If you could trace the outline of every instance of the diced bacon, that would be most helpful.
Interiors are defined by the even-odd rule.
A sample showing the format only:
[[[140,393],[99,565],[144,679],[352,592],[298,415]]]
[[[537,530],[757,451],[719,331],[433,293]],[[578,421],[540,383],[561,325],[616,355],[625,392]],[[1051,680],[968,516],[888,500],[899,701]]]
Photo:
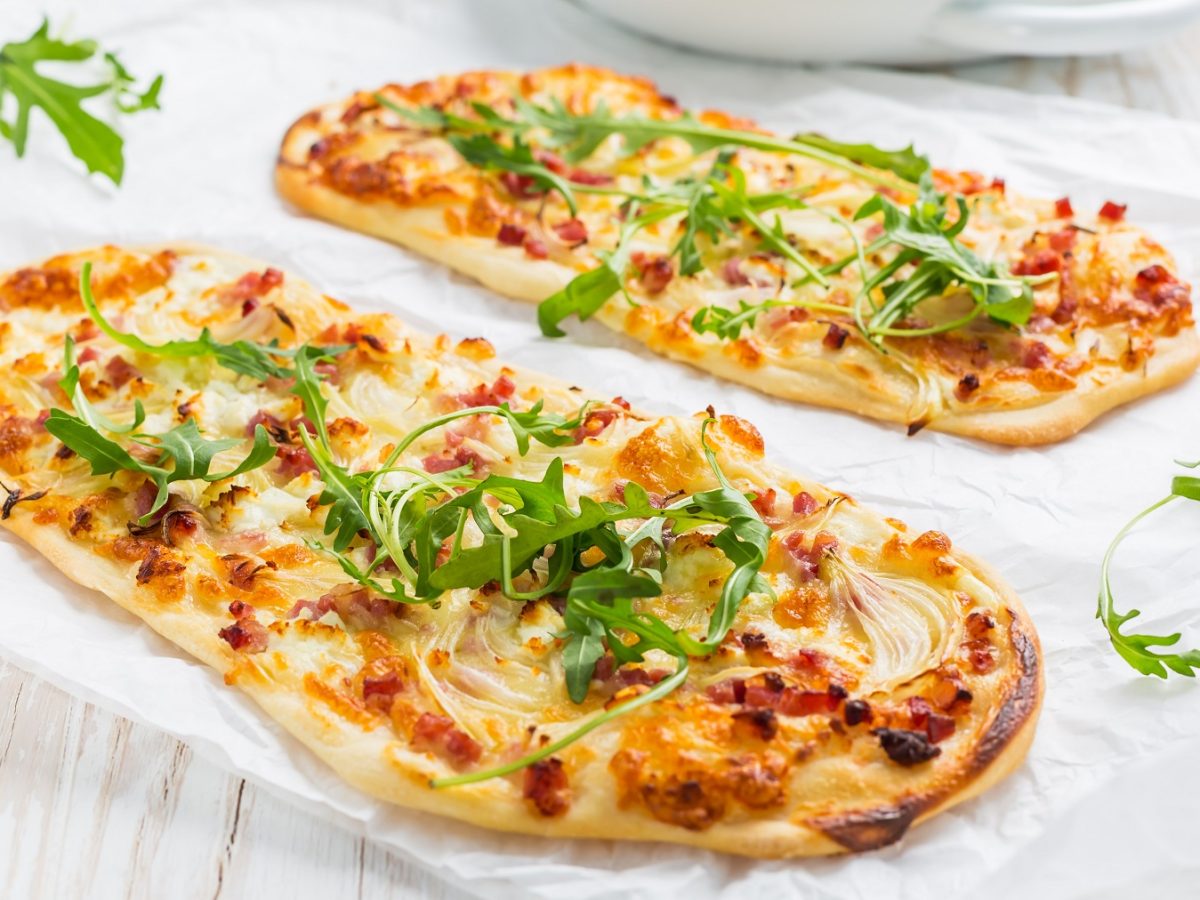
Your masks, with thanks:
[[[283,378],[275,376],[268,376],[263,383],[271,391],[277,393],[285,393],[290,391],[295,385],[295,378],[291,377]]]
[[[527,767],[524,772],[523,795],[544,817],[555,817],[563,814],[570,808],[571,794],[567,776],[561,760],[557,756],[535,762]]]
[[[479,760],[482,755],[482,747],[467,734],[454,726],[453,721],[447,717],[431,713],[423,713],[414,724],[412,743],[415,748],[432,751],[445,758],[456,768],[462,768]]]
[[[574,168],[565,176],[572,182],[578,184],[594,186],[599,186],[611,184],[614,180],[613,176],[606,174],[593,172],[578,168]]]
[[[459,446],[452,455],[445,453],[428,456],[421,461],[424,470],[432,474],[449,471],[467,465],[471,465],[474,474],[478,475],[483,473],[486,469],[486,462],[473,449]]]
[[[315,620],[319,619],[335,608],[334,599],[331,594],[325,594],[317,600],[305,600],[297,601],[289,611],[286,618],[294,619],[300,616],[302,612],[308,610],[310,619]]]
[[[77,358],[77,363],[82,364],[98,360],[101,357],[99,351],[93,346],[89,346],[84,348]]]
[[[802,716],[835,712],[838,707],[841,698],[828,691],[803,690],[798,688],[787,687],[780,696],[777,710],[782,714],[792,716]]]
[[[306,447],[281,444],[276,447],[276,457],[279,461],[279,473],[289,479],[297,477],[306,472],[317,472],[317,467]]]
[[[631,410],[631,405],[622,397],[618,396],[612,399],[611,404],[627,411]]]
[[[133,510],[133,515],[139,519],[149,512],[157,495],[157,486],[152,482],[148,480],[142,483],[132,496]]]
[[[785,687],[782,677],[777,672],[766,672],[760,676],[756,676],[745,682],[744,702],[746,706],[761,708],[776,708]]]
[[[1047,238],[1051,248],[1061,254],[1067,254],[1072,250],[1076,242],[1078,235],[1078,229],[1069,227],[1050,233]],[[1060,270],[1064,267],[1060,265]]]
[[[1144,285],[1154,285],[1162,283],[1171,283],[1175,281],[1174,276],[1163,266],[1159,264],[1154,264],[1139,271],[1136,276],[1138,283]]]
[[[1063,265],[1063,258],[1061,253],[1053,249],[1047,248],[1042,248],[1026,252],[1025,256],[1014,265],[1012,271],[1016,275],[1030,275],[1035,276],[1060,271]]]
[[[286,443],[288,439],[288,428],[275,416],[262,410],[258,410],[252,416],[246,426],[245,433],[247,437],[253,437],[257,426],[261,424],[277,443]]]
[[[1118,204],[1112,201],[1106,201],[1099,211],[1098,216],[1103,219],[1113,222],[1119,222],[1123,220],[1128,206],[1124,204]]]
[[[515,394],[516,385],[508,376],[502,374],[489,386],[481,384],[471,391],[458,395],[457,399],[463,407],[486,406],[497,406],[511,398]]]
[[[822,340],[823,345],[827,348],[833,350],[839,350],[844,346],[849,335],[849,331],[835,323],[830,323],[827,331]]]
[[[597,436],[619,417],[620,413],[617,409],[609,408],[601,408],[589,412],[580,427],[575,430],[574,435],[575,443],[578,444],[587,438],[592,438]]]
[[[642,685],[653,686],[667,677],[670,673],[663,669],[649,669],[632,666],[624,666],[617,671],[617,680],[625,686],[636,685]]]
[[[261,272],[247,272],[231,287],[222,294],[222,299],[231,305],[240,303],[243,315],[247,315],[257,307],[257,300],[284,283],[284,275],[279,269],[268,268]]]
[[[956,725],[955,720],[951,717],[939,714],[931,714],[926,723],[926,732],[931,742],[937,743],[953,735]]]
[[[731,257],[724,262],[721,271],[722,277],[727,284],[732,287],[748,286],[751,282],[749,277],[741,271],[741,260],[737,257]]]
[[[524,249],[527,256],[534,259],[544,259],[548,257],[548,250],[544,242],[532,237],[528,237],[524,243]]]
[[[907,699],[908,712],[911,718],[913,728],[919,730],[924,728],[933,710],[929,702],[921,697],[914,696]]]
[[[1030,369],[1039,369],[1044,368],[1052,361],[1052,355],[1048,346],[1040,341],[1027,341],[1024,346],[1021,355],[1021,366]]]
[[[798,531],[788,534],[783,541],[784,548],[795,561],[802,580],[811,580],[818,577],[821,560],[824,554],[837,546],[837,538],[828,532],[819,532],[813,541],[811,547],[806,547],[804,533]]]
[[[615,659],[612,654],[607,652],[597,660],[593,673],[593,679],[603,682],[608,680],[613,676],[616,666]]]
[[[553,226],[553,232],[563,241],[569,244],[576,245],[586,242],[588,238],[587,226],[579,218],[572,218]]]
[[[362,687],[364,703],[385,713],[390,710],[397,694],[403,691],[404,685],[399,673],[394,670],[390,670],[380,675],[368,675],[364,677]]]
[[[119,389],[123,387],[135,378],[140,376],[140,371],[121,356],[117,354],[105,364],[105,377],[114,387]]]
[[[546,193],[546,189],[540,186],[534,177],[506,171],[500,174],[500,182],[508,193],[516,199],[528,199],[537,197]]]
[[[665,289],[674,277],[674,270],[670,259],[664,255],[653,255],[638,251],[632,254],[631,261],[638,272],[638,278],[646,292],[653,295],[660,293]]]
[[[816,511],[819,507],[817,500],[809,493],[804,490],[794,495],[792,505],[793,514],[803,517],[807,517]]]
[[[510,246],[520,246],[524,244],[528,233],[526,229],[520,226],[508,223],[501,226],[497,235],[497,240],[500,244]]]
[[[254,616],[254,608],[248,604],[241,601],[235,601],[230,604],[229,610],[236,620],[232,625],[224,627],[218,632],[218,636],[224,640],[236,651],[247,653],[262,653],[267,647],[269,632]]]
[[[1063,197],[1055,200],[1055,214],[1057,218],[1072,218],[1075,214],[1069,197]]]
[[[999,194],[1004,195],[1006,191],[1006,179],[999,177],[994,177],[991,184],[991,188],[999,193]]]
[[[709,686],[705,691],[708,698],[717,703],[724,704],[745,703],[746,691],[745,680],[738,678],[732,678]]]
[[[45,424],[51,413],[51,409],[45,408],[40,410],[34,421],[37,430],[45,431]]]
[[[340,370],[337,364],[332,361],[322,361],[314,364],[313,368],[316,373],[322,376],[332,384],[336,385],[340,383]]]
[[[564,175],[568,170],[568,165],[561,157],[550,151],[543,149],[538,149],[533,152],[534,159],[555,174]]]
[[[73,334],[76,343],[82,343],[93,339],[99,336],[101,332],[95,322],[89,317],[80,320]]]
[[[755,498],[751,503],[752,506],[759,515],[764,518],[768,518],[774,515],[777,493],[774,488],[769,488],[765,491],[758,491]]]

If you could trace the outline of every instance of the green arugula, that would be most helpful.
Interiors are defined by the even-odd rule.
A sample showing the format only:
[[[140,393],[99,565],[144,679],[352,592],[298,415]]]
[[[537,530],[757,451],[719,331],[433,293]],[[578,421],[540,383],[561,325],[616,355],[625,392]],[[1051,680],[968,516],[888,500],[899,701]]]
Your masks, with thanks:
[[[912,184],[917,184],[931,168],[927,157],[917,153],[912,145],[899,150],[885,150],[866,143],[845,143],[834,141],[816,133],[804,133],[793,136],[793,141],[821,149],[829,153],[882,170],[891,171]]]
[[[241,439],[208,440],[202,436],[194,419],[189,418],[185,423],[159,435],[136,433],[132,438],[135,443],[160,452],[155,464],[143,462],[119,444],[104,436],[83,418],[54,408],[45,422],[46,430],[90,464],[92,475],[110,475],[120,471],[139,472],[151,479],[158,489],[150,510],[138,521],[146,525],[167,502],[169,484],[180,481],[197,479],[214,482],[233,477],[266,464],[275,457],[275,449],[265,428],[259,424],[255,429],[253,446],[241,463],[227,471],[213,473],[209,471],[216,454],[242,443]]]
[[[1141,613],[1135,608],[1123,614],[1117,612],[1110,577],[1110,567],[1117,548],[1134,527],[1152,513],[1179,498],[1200,502],[1200,476],[1176,476],[1172,480],[1170,493],[1137,514],[1119,531],[1107,549],[1101,565],[1101,580],[1096,617],[1102,620],[1114,649],[1129,665],[1142,674],[1166,678],[1169,670],[1184,676],[1193,677],[1196,669],[1200,669],[1200,648],[1184,652],[1157,653],[1154,648],[1171,647],[1179,642],[1181,634],[1160,635],[1123,633],[1120,628]],[[1179,463],[1193,469],[1200,463]]]
[[[85,164],[89,172],[102,174],[119,186],[124,170],[123,140],[115,129],[83,109],[83,101],[102,95],[110,95],[116,111],[127,115],[159,107],[158,100],[164,77],[159,74],[143,93],[134,89],[134,79],[113,53],[103,53],[103,60],[109,71],[107,78],[95,84],[81,86],[67,83],[39,73],[36,65],[41,62],[83,63],[93,59],[99,50],[96,42],[89,40],[67,42],[49,37],[49,21],[44,19],[41,25],[27,40],[0,45],[0,109],[6,96],[11,94],[17,107],[12,121],[0,119],[0,136],[12,142],[18,157],[23,157],[27,146],[30,114],[35,107],[43,110],[66,140],[73,155]]]
[[[573,217],[577,212],[577,205],[572,187],[569,181],[535,160],[531,150],[518,138],[507,148],[483,134],[474,134],[467,136],[453,134],[448,136],[448,140],[465,161],[481,169],[506,171],[531,178],[542,190],[555,190],[561,195]]]

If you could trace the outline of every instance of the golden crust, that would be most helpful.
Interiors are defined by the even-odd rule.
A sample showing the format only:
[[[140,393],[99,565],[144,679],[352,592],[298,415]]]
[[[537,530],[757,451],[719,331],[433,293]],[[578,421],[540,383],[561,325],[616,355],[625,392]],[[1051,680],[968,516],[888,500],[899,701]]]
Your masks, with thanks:
[[[1031,741],[1044,687],[1036,635],[1019,600],[995,573],[966,554],[955,550],[951,560],[995,593],[1009,620],[1002,647],[1002,680],[988,693],[990,705],[963,751],[940,759],[915,780],[910,770],[893,766],[874,776],[879,806],[846,805],[860,764],[849,758],[828,761],[832,786],[821,799],[824,812],[773,813],[716,824],[703,831],[686,830],[620,805],[607,764],[623,737],[620,728],[603,729],[588,741],[587,754],[573,758],[574,800],[568,815],[549,819],[531,812],[516,781],[501,779],[438,792],[426,788],[429,762],[396,740],[387,727],[334,713],[305,688],[309,675],[302,664],[280,665],[233,651],[216,633],[229,619],[219,609],[163,597],[135,583],[137,564],[100,555],[56,524],[38,524],[31,505],[22,504],[3,524],[38,550],[75,582],[103,593],[250,695],[263,709],[353,785],[388,802],[451,817],[488,828],[549,836],[669,841],[763,858],[818,855],[870,849],[898,840],[910,826],[987,789],[1019,765]],[[287,625],[304,640],[334,640],[329,627],[305,621]],[[253,261],[192,245],[172,245],[180,255],[202,253],[214,259],[237,260],[250,270],[262,267]],[[748,464],[768,478],[780,474],[757,462],[762,447],[741,433]],[[551,378],[506,368],[515,378],[555,387]],[[304,287],[298,289],[316,306],[326,303],[325,314],[339,308]],[[933,544],[948,551],[949,545],[942,537]]]
[[[1109,410],[1184,380],[1200,365],[1200,339],[1188,318],[1182,327],[1155,334],[1148,357],[1137,365],[1092,367],[1063,381],[1070,388],[1041,391],[996,384],[990,400],[965,402],[955,397],[955,379],[887,358],[853,340],[839,353],[775,353],[749,338],[723,346],[694,334],[684,319],[658,312],[647,302],[630,312],[612,301],[595,316],[608,326],[631,335],[654,351],[773,395],[910,426],[910,433],[924,427],[1002,444],[1037,445],[1066,439]],[[371,96],[364,94],[317,109],[300,118],[285,134],[276,170],[276,186],[281,195],[300,209],[338,224],[394,242],[443,264],[513,298],[538,302],[560,289],[581,271],[578,260],[528,258],[519,247],[502,246],[491,236],[447,224],[467,216],[468,200],[479,188],[454,172],[444,184],[453,188],[414,199],[348,192],[329,185],[322,166],[310,158],[310,147],[337,132],[344,114]],[[601,69],[577,66],[531,74],[530,78],[576,79],[615,90],[648,91],[647,83]],[[399,91],[419,103],[442,96],[454,80],[450,77]],[[473,88],[479,78],[515,84],[518,75],[494,72],[464,75]],[[643,107],[659,108],[666,101],[655,93],[638,96]],[[1166,259],[1164,250],[1157,248],[1145,260]]]

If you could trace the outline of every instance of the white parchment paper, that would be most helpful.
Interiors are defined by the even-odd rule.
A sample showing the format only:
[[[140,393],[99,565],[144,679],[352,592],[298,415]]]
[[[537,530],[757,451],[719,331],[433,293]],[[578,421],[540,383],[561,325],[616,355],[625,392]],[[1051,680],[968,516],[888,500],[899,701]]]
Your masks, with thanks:
[[[315,812],[370,835],[467,890],[489,896],[600,898],[633,896],[764,897],[1115,897],[1194,888],[1200,871],[1193,816],[1200,791],[1200,683],[1141,679],[1111,652],[1094,613],[1099,559],[1112,533],[1136,510],[1166,493],[1172,457],[1200,457],[1200,380],[1118,411],[1067,443],[1046,449],[1007,450],[925,432],[911,439],[891,427],[770,399],[657,358],[597,326],[573,326],[569,342],[541,339],[530,306],[502,299],[391,246],[293,214],[271,192],[271,168],[282,132],[305,109],[354,89],[467,68],[540,66],[576,59],[652,75],[685,104],[728,107],[786,131],[813,128],[840,137],[900,145],[914,139],[941,164],[969,166],[1006,177],[1011,190],[1070,196],[1080,210],[1114,198],[1169,245],[1194,279],[1200,254],[1200,125],[1071,101],[1025,96],[933,78],[865,71],[804,72],[706,60],[632,38],[561,2],[409,2],[160,0],[156,2],[19,2],[0,6],[0,34],[7,40],[33,31],[44,6],[75,32],[121,48],[136,73],[165,72],[164,111],[127,122],[128,179],[120,192],[84,179],[45,121],[36,120],[28,157],[19,163],[0,145],[0,269],[96,243],[192,239],[218,244],[269,260],[358,305],[394,309],[417,325],[465,336],[487,333],[504,357],[666,412],[692,413],[710,403],[758,423],[773,457],[923,529],[936,528],[998,567],[1026,601],[1045,645],[1049,693],[1029,761],[998,788],[916,830],[897,846],[859,858],[790,862],[753,862],[675,847],[538,840],[501,835],[387,807],[351,790],[219,679],[100,596],[81,591],[5,533],[0,537],[0,654],[81,697],[181,737],[203,756]],[[1147,609],[1139,625],[1200,641],[1196,549],[1200,511],[1176,505],[1125,546],[1116,579],[1122,602]]]

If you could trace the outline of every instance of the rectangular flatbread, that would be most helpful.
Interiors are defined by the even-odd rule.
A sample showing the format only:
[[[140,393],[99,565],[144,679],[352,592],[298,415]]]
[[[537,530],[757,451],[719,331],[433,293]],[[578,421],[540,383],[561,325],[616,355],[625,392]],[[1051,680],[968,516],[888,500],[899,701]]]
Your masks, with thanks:
[[[303,114],[283,140],[276,171],[279,193],[306,212],[401,244],[514,298],[541,303],[538,316],[546,333],[557,333],[565,316],[591,317],[666,356],[780,397],[907,425],[910,433],[925,427],[1004,444],[1040,444],[1068,438],[1104,412],[1189,377],[1200,360],[1189,292],[1165,248],[1125,218],[1125,206],[1111,201],[1098,210],[1074,210],[1070,201],[1016,196],[999,178],[935,169],[913,152],[840,144],[812,134],[783,139],[722,111],[688,114],[650,82],[593,67],[573,65],[524,73],[484,70],[362,92]]]
[[[689,418],[659,416],[497,361],[486,336],[425,337],[388,314],[360,314],[284,272],[224,251],[173,245],[74,252],[0,277],[0,469],[6,494],[2,523],[82,586],[99,591],[218,672],[357,788],[388,802],[506,831],[543,835],[675,842],[765,858],[860,851],[897,841],[911,825],[988,788],[1020,763],[1032,737],[1043,688],[1037,635],[1017,598],[990,569],[935,532],[921,533],[769,463],[754,425],[710,410]]]

